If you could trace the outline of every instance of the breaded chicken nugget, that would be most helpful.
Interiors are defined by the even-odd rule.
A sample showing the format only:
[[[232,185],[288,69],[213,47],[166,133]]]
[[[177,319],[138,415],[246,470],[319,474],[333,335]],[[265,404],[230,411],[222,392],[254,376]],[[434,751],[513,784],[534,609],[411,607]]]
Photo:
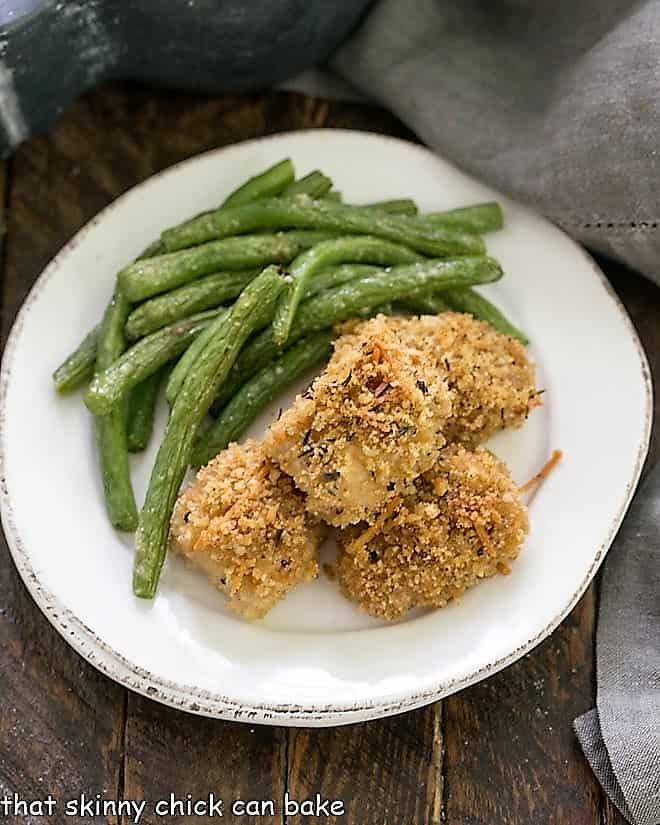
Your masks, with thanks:
[[[483,578],[509,571],[508,562],[516,558],[528,531],[527,512],[519,497],[519,493],[504,464],[483,447],[471,452],[460,445],[452,445],[443,450],[435,466],[417,480],[415,494],[386,506],[373,526],[349,528],[341,534],[337,574],[343,593],[371,615],[394,620],[413,607],[442,607]]]
[[[314,579],[318,571],[317,555],[322,539],[322,529],[305,510],[304,498],[294,487],[291,479],[266,457],[260,444],[251,439],[240,445],[232,444],[198,472],[197,477],[180,495],[173,514],[170,532],[170,545],[193,565],[203,570],[214,585],[229,596],[228,607],[247,618],[261,618],[296,584]]]
[[[521,343],[494,330],[489,324],[462,313],[447,312],[436,316],[422,316],[418,318],[390,318],[390,325],[403,339],[417,342],[443,369],[453,397],[453,410],[444,432],[448,442],[456,441],[472,446],[482,443],[500,429],[521,426],[527,418],[531,409],[540,405],[540,394],[535,388],[535,370]]]
[[[326,369],[304,396],[299,396],[292,407],[267,432],[264,442],[266,453],[292,476],[297,487],[307,494],[307,509],[331,524],[341,526],[369,519],[389,500],[409,489],[413,479],[432,465],[445,441],[442,431],[452,408],[446,383],[428,356],[411,342],[403,343],[390,327],[388,318],[378,316],[360,326],[359,334],[346,336],[340,340]]]

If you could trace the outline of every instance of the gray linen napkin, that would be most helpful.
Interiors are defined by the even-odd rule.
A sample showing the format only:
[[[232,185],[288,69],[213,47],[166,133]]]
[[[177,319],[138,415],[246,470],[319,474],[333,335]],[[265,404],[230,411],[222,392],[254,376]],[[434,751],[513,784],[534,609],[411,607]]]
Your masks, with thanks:
[[[432,148],[470,173],[531,204],[585,245],[621,260],[660,283],[660,0],[581,0],[571,3],[548,0],[465,0],[461,3],[448,0],[381,0],[373,5],[362,23],[332,59],[331,66],[365,94],[390,108]]]
[[[605,790],[627,819],[635,825],[658,825],[660,821],[660,464],[658,464],[638,492],[609,555],[603,578],[597,632],[597,707],[574,721],[575,729],[586,756]]]

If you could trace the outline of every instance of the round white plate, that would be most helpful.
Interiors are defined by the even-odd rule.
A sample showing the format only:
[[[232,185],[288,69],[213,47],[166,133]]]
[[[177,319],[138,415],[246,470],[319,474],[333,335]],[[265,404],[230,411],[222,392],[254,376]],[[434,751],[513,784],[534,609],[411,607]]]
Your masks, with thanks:
[[[420,706],[478,681],[518,659],[550,633],[575,605],[602,561],[631,499],[647,449],[651,422],[651,385],[645,356],[628,317],[591,258],[548,222],[464,175],[422,147],[386,137],[350,131],[318,130],[280,135],[228,147],[184,162],[134,188],[97,216],[58,255],[39,278],[18,316],[3,356],[1,387],[2,520],[14,560],[31,594],[54,626],[84,658],[124,685],[166,703],[200,714],[256,722],[325,726],[369,719]],[[531,534],[510,576],[488,580],[466,594],[460,603],[388,625],[365,616],[347,602],[327,576],[299,588],[261,623],[247,623],[224,611],[223,597],[177,559],[168,559],[157,598],[147,604],[131,594],[132,539],[113,532],[105,516],[89,417],[80,397],[57,398],[49,374],[104,310],[115,274],[164,228],[213,205],[242,180],[287,155],[293,158],[299,175],[321,166],[352,203],[411,195],[423,210],[436,210],[497,198],[504,204],[506,229],[487,238],[489,251],[503,263],[505,279],[485,291],[531,336],[546,406],[532,414],[524,429],[499,436],[492,445],[521,483],[533,474],[556,447],[565,457],[530,505]],[[138,499],[142,498],[157,443],[132,461]],[[257,436],[293,394],[273,405],[252,430]]]

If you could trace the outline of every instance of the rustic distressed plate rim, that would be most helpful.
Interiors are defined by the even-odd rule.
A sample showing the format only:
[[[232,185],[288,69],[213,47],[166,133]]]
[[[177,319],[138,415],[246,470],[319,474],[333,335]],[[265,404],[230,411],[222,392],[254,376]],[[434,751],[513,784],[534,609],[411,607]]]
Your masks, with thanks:
[[[5,443],[6,398],[12,371],[13,354],[32,305],[69,252],[126,197],[157,179],[174,173],[203,159],[230,152],[232,148],[253,145],[292,134],[316,136],[330,132],[340,132],[403,145],[421,152],[429,152],[425,147],[395,137],[349,129],[309,129],[263,137],[218,148],[190,158],[161,171],[131,188],[102,210],[65,244],[37,279],[16,316],[3,353],[0,376],[0,513],[9,549],[26,588],[48,620],[74,650],[101,672],[126,687],[165,704],[195,714],[254,723],[329,726],[376,718],[411,710],[442,698],[498,672],[529,652],[555,630],[579,601],[601,564],[622,522],[638,483],[648,449],[652,428],[653,390],[648,360],[633,324],[623,305],[593,258],[560,229],[546,222],[553,231],[565,236],[577,251],[586,258],[593,273],[604,288],[625,324],[635,348],[644,382],[645,400],[644,423],[632,477],[626,488],[626,495],[610,524],[606,541],[596,550],[589,570],[562,610],[537,633],[510,653],[460,678],[440,681],[424,691],[410,692],[386,700],[302,705],[294,704],[246,703],[227,696],[158,677],[121,655],[101,638],[40,582],[14,521],[12,502],[5,475],[6,448]]]

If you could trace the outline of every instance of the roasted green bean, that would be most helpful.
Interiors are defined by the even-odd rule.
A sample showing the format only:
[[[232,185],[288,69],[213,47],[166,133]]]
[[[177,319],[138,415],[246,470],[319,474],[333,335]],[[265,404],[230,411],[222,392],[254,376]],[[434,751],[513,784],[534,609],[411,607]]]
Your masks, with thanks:
[[[508,320],[498,308],[482,295],[469,288],[453,289],[447,292],[445,297],[451,308],[456,311],[472,314],[476,318],[486,321],[497,330],[505,335],[515,338],[525,345],[529,343],[528,337]]]
[[[436,226],[442,226],[462,231],[480,234],[503,229],[503,217],[500,205],[496,202],[490,202],[461,208],[419,216],[420,223]]]
[[[164,376],[164,372],[162,368],[134,387],[129,397],[127,423],[126,427],[127,433],[127,443],[129,452],[139,452],[145,449],[149,442],[153,429],[155,410],[159,392]]]
[[[136,539],[136,552],[133,577],[133,589],[136,596],[151,599],[155,594],[165,555],[170,518],[179,489],[189,464],[198,428],[245,341],[255,331],[269,322],[274,311],[277,298],[283,286],[283,280],[277,267],[270,266],[248,285],[225,316],[213,322],[214,332],[192,370],[188,374],[172,408],[165,434],[157,455],[140,518]]]
[[[188,373],[195,363],[204,348],[214,333],[214,327],[210,324],[194,339],[183,353],[175,365],[170,374],[166,387],[166,401],[172,406]]]
[[[131,340],[136,340],[161,328],[193,314],[219,305],[236,297],[249,282],[261,271],[253,269],[234,272],[220,272],[204,277],[178,288],[150,299],[136,307],[129,315],[126,326],[127,337]]]
[[[304,295],[305,300],[326,289],[332,288],[378,271],[378,267],[361,264],[348,264],[325,270],[317,274],[308,283]],[[170,373],[166,388],[166,398],[169,404],[173,404],[176,397],[186,375],[196,360],[206,342],[210,328],[208,328],[200,333],[184,352]]]
[[[320,293],[300,305],[288,341],[292,343],[304,336],[355,316],[368,314],[382,305],[417,293],[448,289],[495,281],[502,277],[501,266],[494,260],[483,255],[449,260],[430,260],[381,270]],[[259,370],[277,357],[278,352],[272,324],[247,344],[230,371],[213,406],[218,409],[225,405],[247,380]]]
[[[525,345],[529,343],[528,339],[524,333],[516,327],[502,314],[500,310],[483,296],[470,288],[450,289],[440,293],[423,293],[405,298],[401,303],[409,310],[417,314],[439,314],[450,310],[468,313],[479,319],[487,322],[495,329],[503,334],[515,338]]]
[[[303,293],[303,301],[311,297],[326,289],[333,288],[373,273],[379,271],[380,267],[366,264],[359,264],[345,264],[328,268],[317,273],[308,281]]]
[[[382,214],[403,215],[414,216],[418,214],[418,209],[416,204],[412,199],[406,198],[396,199],[374,202],[361,206],[360,208],[368,209]]]
[[[87,334],[79,345],[52,374],[53,381],[58,392],[64,394],[71,392],[92,378],[94,371],[98,341],[101,325],[100,323]]]
[[[408,246],[417,251],[431,256],[444,256],[483,253],[484,245],[478,236],[448,228],[423,224],[415,217],[381,214],[368,209],[337,204],[301,195],[292,199],[276,198],[263,200],[230,209],[222,209],[199,218],[178,229],[166,230],[161,237],[166,248],[173,251],[213,240],[260,230],[290,228],[323,230],[344,234],[368,234]]]
[[[99,415],[107,414],[118,401],[125,397],[130,390],[155,372],[162,366],[178,356],[203,329],[224,310],[211,310],[180,321],[162,329],[142,339],[125,352],[107,368],[97,374],[91,384],[85,397],[85,403],[92,413]]]
[[[115,528],[125,531],[134,531],[137,525],[137,511],[130,477],[125,420],[126,416],[125,405],[119,400],[103,415],[94,416],[97,449],[107,511],[110,521]],[[124,326],[131,306],[117,287],[112,299],[104,315],[98,339],[95,370],[97,374],[111,366],[125,349]]]
[[[224,200],[221,208],[233,207],[250,203],[258,199],[278,195],[294,182],[295,175],[293,164],[289,159],[285,159],[256,176],[252,177],[234,191]]]
[[[239,438],[269,402],[310,369],[328,358],[331,351],[332,332],[326,330],[314,334],[302,340],[284,352],[281,357],[261,370],[243,386],[224,409],[210,428],[198,441],[193,452],[191,462],[195,467],[204,464],[229,444]]]
[[[447,296],[452,290],[448,290],[442,294],[436,293],[425,293],[409,296],[398,302],[409,312],[420,315],[438,315],[451,309]]]
[[[236,205],[248,203],[263,197],[271,197],[279,194],[288,187],[288,180],[293,180],[293,168],[289,160],[284,160],[257,176],[248,180],[229,195],[220,206],[201,211],[176,226],[182,226],[198,218],[211,213],[227,205]],[[159,238],[151,243],[135,260],[140,261],[163,254],[167,251]]]
[[[202,276],[223,270],[238,270],[264,266],[270,263],[287,263],[303,251],[334,236],[333,233],[304,230],[271,234],[250,235],[228,238],[131,264],[119,272],[118,281],[131,301],[137,302],[183,285]]]
[[[165,253],[166,251],[159,237],[146,247],[140,255],[134,260],[138,261],[145,260]]]
[[[101,323],[88,333],[74,352],[69,355],[53,374],[53,378],[57,390],[61,393],[67,393],[77,388],[93,377],[96,357],[96,346]],[[137,257],[136,261],[144,260],[166,252],[159,237],[154,241]]]
[[[304,194],[308,195],[313,198],[320,198],[326,196],[332,188],[332,181],[318,169],[295,181],[291,184],[282,192],[282,196],[286,197]]]
[[[298,307],[302,299],[307,285],[315,273],[330,266],[345,262],[356,263],[371,263],[386,266],[410,263],[420,260],[420,255],[404,246],[370,236],[350,236],[327,241],[319,244],[297,257],[289,267],[290,281],[280,298],[273,323],[275,340],[280,348],[285,344]]]

